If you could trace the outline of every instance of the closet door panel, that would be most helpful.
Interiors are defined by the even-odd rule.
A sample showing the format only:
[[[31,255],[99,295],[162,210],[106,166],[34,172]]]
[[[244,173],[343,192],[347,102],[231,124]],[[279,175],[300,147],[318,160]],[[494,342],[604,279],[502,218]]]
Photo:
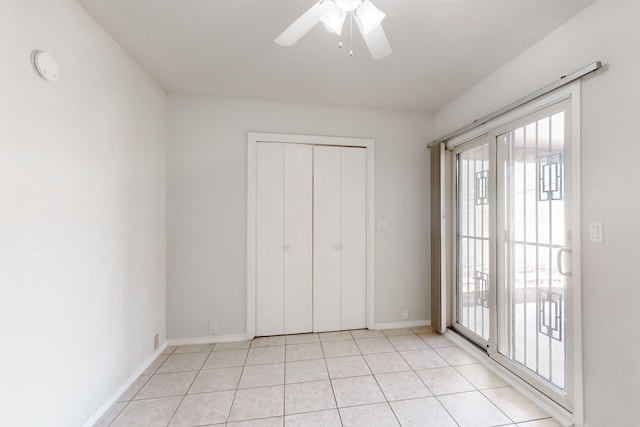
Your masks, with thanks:
[[[341,181],[340,176],[341,166],[341,153],[339,148],[316,146],[314,150],[314,265],[313,269],[314,281],[314,331],[333,331],[341,329],[341,313],[340,302],[341,298],[340,283],[340,253],[341,249],[340,234],[341,209],[340,202]]]
[[[284,287],[284,257],[283,253],[284,215],[283,209],[284,189],[283,144],[267,143],[258,143],[257,148],[257,187],[256,208],[257,212],[256,239],[256,336],[277,335],[284,333],[284,301],[283,297]]]
[[[366,327],[366,207],[367,202],[366,193],[367,182],[366,177],[366,150],[361,148],[342,148],[341,181],[341,240],[342,244],[341,277],[341,329],[357,329]]]
[[[313,187],[313,146],[294,144],[285,144],[284,149],[284,334],[311,332],[313,328],[313,296],[313,256],[312,245],[313,223],[312,201]]]

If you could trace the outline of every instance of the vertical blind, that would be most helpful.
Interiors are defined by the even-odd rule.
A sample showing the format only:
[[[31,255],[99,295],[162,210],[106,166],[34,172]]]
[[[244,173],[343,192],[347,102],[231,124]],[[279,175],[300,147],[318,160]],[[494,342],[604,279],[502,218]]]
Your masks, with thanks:
[[[444,286],[444,271],[442,267],[442,246],[444,233],[442,232],[443,222],[443,199],[444,195],[442,189],[444,169],[445,143],[430,144],[430,149],[431,191],[430,195],[431,219],[431,324],[435,330],[441,333],[445,332],[447,326],[445,321],[443,320],[445,295]]]

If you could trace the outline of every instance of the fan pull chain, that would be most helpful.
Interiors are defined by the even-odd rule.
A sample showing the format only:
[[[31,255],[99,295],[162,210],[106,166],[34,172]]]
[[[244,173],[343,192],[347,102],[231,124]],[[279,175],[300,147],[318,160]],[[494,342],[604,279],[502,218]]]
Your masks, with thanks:
[[[350,47],[349,56],[352,57],[353,57],[353,11],[350,16]]]
[[[343,47],[343,43],[341,39],[339,42],[339,49],[342,49]],[[342,20],[342,15],[343,11],[341,9],[340,12],[340,22],[344,22]],[[342,37],[342,28],[340,32],[340,37]]]

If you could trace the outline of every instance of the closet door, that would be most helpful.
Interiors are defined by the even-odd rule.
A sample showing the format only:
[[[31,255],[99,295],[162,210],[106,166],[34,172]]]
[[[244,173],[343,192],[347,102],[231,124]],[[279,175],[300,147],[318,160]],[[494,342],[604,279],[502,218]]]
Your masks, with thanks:
[[[366,328],[366,184],[366,148],[341,148],[341,330]]]
[[[256,174],[257,182],[256,208],[257,212],[256,229],[256,336],[280,335],[284,332],[284,220],[284,145],[275,143],[258,143],[256,156],[257,166]]]
[[[313,146],[298,144],[284,144],[284,301],[284,334],[311,332],[313,328],[312,306],[313,266],[312,235],[313,231],[312,193],[313,189]]]
[[[341,242],[340,229],[341,215],[340,211],[341,173],[341,153],[339,148],[334,147],[316,146],[314,150],[314,331],[333,331],[341,329],[340,278],[341,265],[340,246]]]
[[[257,147],[257,218],[256,231],[257,235],[256,296],[256,334],[260,336],[307,332],[312,331],[312,151],[312,147],[306,145],[271,143],[259,143]]]
[[[316,146],[314,150],[314,324],[314,331],[331,331],[366,327],[366,149],[322,146]]]

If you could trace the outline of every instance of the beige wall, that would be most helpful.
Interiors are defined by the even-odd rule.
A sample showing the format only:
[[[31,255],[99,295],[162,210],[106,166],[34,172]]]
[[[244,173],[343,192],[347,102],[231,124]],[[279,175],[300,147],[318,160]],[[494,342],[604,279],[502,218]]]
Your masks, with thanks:
[[[73,0],[0,0],[0,8],[0,184],[0,360],[0,426],[79,426],[98,409],[153,351],[153,334],[165,335],[165,182],[166,96]],[[50,51],[60,64],[60,79],[54,83],[41,81],[30,67],[30,53],[34,48]]]
[[[397,112],[182,96],[172,96],[170,100],[168,167],[168,337],[173,338],[199,337],[208,335],[208,321],[218,321],[220,334],[243,334],[246,330],[246,221],[247,131],[376,138],[376,215],[389,221],[389,229],[376,232],[376,323],[402,321],[402,308],[409,308],[411,320],[429,320],[429,233],[427,137],[432,134],[431,121],[423,115]]]
[[[637,426],[638,384],[640,380],[640,365],[637,361],[640,345],[636,337],[636,328],[640,321],[640,281],[637,274],[638,252],[634,245],[639,239],[640,199],[637,195],[640,123],[638,119],[638,97],[640,93],[640,56],[638,52],[640,4],[637,0],[600,0],[438,112],[435,117],[436,136],[442,135],[590,63],[600,59],[605,65],[605,70],[584,81],[582,88],[582,232],[583,321],[585,416],[586,426]],[[604,244],[589,243],[586,239],[589,221],[604,221]]]

